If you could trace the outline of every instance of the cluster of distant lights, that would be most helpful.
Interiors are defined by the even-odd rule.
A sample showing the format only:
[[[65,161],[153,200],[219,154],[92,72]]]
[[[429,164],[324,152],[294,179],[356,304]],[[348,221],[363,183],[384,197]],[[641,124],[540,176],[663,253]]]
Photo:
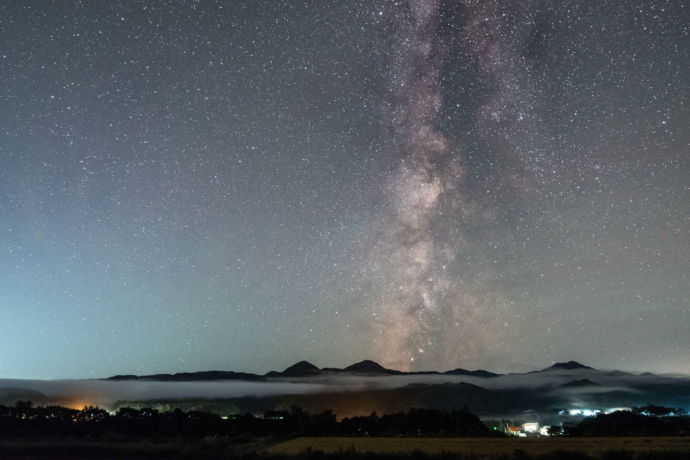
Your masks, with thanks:
[[[573,409],[563,410],[559,411],[559,415],[564,416],[564,415],[573,416],[593,417],[603,412],[602,411],[598,409],[575,408]],[[611,408],[604,411],[603,414],[610,414],[616,412],[626,411],[629,412],[633,410],[628,407],[617,407],[615,408]]]
[[[598,415],[602,411],[595,409],[571,409],[567,411],[568,415],[573,416],[577,416],[592,417]],[[560,411],[558,415],[564,415],[565,411]],[[611,410],[606,412],[607,413],[615,412],[615,410]]]
[[[575,416],[592,417],[597,415],[602,412],[600,410],[580,409],[572,409],[568,411],[568,415]],[[619,407],[615,408],[612,408],[605,411],[604,414],[610,414],[616,412],[624,411],[631,412],[633,409],[626,407]],[[681,412],[673,411],[668,412],[665,416],[672,417],[684,415],[683,414],[681,409]],[[659,416],[649,411],[644,410],[639,413],[645,416]]]
[[[575,416],[592,417],[596,416],[602,412],[602,411],[598,409],[574,408],[575,409],[560,410],[558,414],[561,416],[569,415],[567,416]],[[615,408],[611,408],[604,411],[603,414],[610,414],[616,412],[631,412],[633,408],[625,407],[617,407]],[[643,411],[639,414],[649,416],[655,415],[647,411]],[[671,412],[667,415],[672,416],[682,415],[675,412]]]
[[[541,436],[547,437],[551,435],[549,431],[552,427],[549,425],[541,425],[537,422],[528,422],[521,425],[522,426],[506,427],[506,433],[510,435],[518,437]],[[577,408],[560,410],[558,414],[561,416],[586,417],[594,417],[603,412],[598,409]],[[631,411],[631,408],[623,407],[618,407],[614,408],[608,409],[603,413],[608,414],[620,411]],[[494,431],[498,430],[498,426],[492,426]]]
[[[541,436],[547,437],[552,435],[550,434],[551,425],[541,425],[537,422],[528,422],[518,426],[504,427],[507,434],[518,437]],[[617,412],[632,412],[632,408],[628,407],[615,407],[603,411],[599,409],[577,408],[560,410],[557,415],[561,416],[588,417],[594,417],[600,414],[611,414]],[[641,411],[641,415],[651,416],[655,415],[647,411]],[[678,416],[682,414],[674,412],[670,412],[668,416]],[[498,425],[491,428],[495,431],[499,430]]]

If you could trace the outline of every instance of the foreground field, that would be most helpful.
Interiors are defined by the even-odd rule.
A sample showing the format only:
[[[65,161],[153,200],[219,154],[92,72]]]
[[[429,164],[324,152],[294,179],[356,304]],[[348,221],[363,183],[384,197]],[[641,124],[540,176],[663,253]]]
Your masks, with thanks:
[[[361,453],[402,454],[416,451],[428,454],[453,453],[480,456],[492,456],[512,453],[519,450],[533,456],[541,455],[556,451],[576,451],[592,456],[598,456],[611,450],[623,450],[631,452],[686,452],[690,459],[690,437],[638,437],[616,438],[445,438],[347,438],[329,437],[315,438],[301,437],[271,447],[265,451],[270,454],[296,455],[309,450],[330,453],[342,451],[353,451]]]

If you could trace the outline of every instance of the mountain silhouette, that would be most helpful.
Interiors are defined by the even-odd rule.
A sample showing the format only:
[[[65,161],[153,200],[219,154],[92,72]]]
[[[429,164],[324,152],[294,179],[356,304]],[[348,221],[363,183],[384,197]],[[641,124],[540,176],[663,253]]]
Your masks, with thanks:
[[[601,386],[600,384],[593,381],[585,378],[585,379],[574,380],[560,385],[561,388],[571,388],[586,387]]]
[[[400,371],[388,369],[373,361],[369,360],[364,360],[354,364],[343,369],[344,372],[358,373],[374,375],[400,375],[405,373]]]
[[[552,373],[556,371],[569,371],[572,375],[582,370],[581,380],[591,377],[593,371],[604,378],[620,378],[629,377],[634,375],[620,371],[601,371],[575,361],[559,362],[541,370],[530,371],[524,374],[499,374],[484,370],[468,370],[459,368],[443,372],[433,371],[418,371],[406,372],[386,368],[373,360],[364,360],[343,368],[320,368],[309,362],[303,360],[292,365],[281,372],[271,371],[263,375],[242,372],[226,371],[215,371],[187,372],[171,374],[135,375],[116,375],[103,380],[124,381],[133,380],[168,381],[238,380],[251,381],[264,381],[268,378],[272,379],[301,377],[332,376],[336,374],[353,374],[378,376],[406,375],[411,376],[434,375],[447,375],[486,378],[507,378],[513,375],[537,375],[541,373]],[[653,374],[645,373],[651,378],[656,376]],[[578,380],[574,377],[573,382]]]
[[[287,368],[282,372],[278,374],[283,377],[303,377],[316,375],[320,373],[320,369],[316,366],[309,362],[305,360],[303,360]]]
[[[38,391],[32,389],[19,387],[4,387],[0,389],[0,405],[13,405],[18,401],[31,401],[36,404],[43,404],[50,400],[46,395]]]
[[[118,381],[133,380],[168,381],[175,381],[179,382],[188,381],[202,381],[225,380],[263,381],[264,377],[255,374],[229,371],[202,371],[200,372],[189,372],[170,374],[157,374],[140,376],[134,375],[117,375],[110,377],[104,380]]]
[[[566,362],[556,363],[542,370],[544,371],[555,370],[566,370],[587,369],[592,370],[593,368],[584,365],[578,362],[574,361],[570,361]]]
[[[471,371],[459,368],[458,369],[450,370],[443,373],[449,375],[461,375],[479,377],[484,378],[488,378],[497,377],[502,375],[491,372],[483,370],[477,370]]]

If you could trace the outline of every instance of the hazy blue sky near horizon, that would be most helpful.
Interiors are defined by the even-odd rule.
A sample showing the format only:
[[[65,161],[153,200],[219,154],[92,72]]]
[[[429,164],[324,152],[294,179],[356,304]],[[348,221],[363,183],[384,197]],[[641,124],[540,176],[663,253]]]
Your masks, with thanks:
[[[527,370],[573,359],[601,368],[690,373],[690,111],[690,7],[679,1],[470,0],[120,1],[97,2],[5,0],[0,9],[0,378],[67,378],[216,369],[264,372],[306,359],[320,366],[343,366],[368,358],[399,369],[482,368],[497,371]]]

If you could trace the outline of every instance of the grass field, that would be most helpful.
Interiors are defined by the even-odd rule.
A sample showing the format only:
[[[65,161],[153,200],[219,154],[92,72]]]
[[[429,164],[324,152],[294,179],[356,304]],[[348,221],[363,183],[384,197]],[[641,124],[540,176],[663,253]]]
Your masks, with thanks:
[[[272,446],[265,451],[270,454],[296,455],[308,450],[332,453],[343,451],[352,451],[364,453],[396,454],[417,451],[428,454],[453,453],[470,455],[480,457],[490,457],[503,454],[511,454],[519,450],[533,456],[541,455],[556,451],[576,451],[592,456],[598,456],[608,451],[621,450],[632,452],[687,452],[690,459],[690,437],[638,437],[616,438],[444,438],[342,438],[330,437],[314,438],[302,437]]]

